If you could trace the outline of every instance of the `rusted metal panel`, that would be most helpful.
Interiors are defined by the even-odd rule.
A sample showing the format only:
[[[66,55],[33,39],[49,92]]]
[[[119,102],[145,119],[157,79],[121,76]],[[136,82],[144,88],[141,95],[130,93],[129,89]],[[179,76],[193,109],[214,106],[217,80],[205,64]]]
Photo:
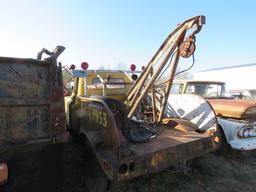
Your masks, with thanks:
[[[57,64],[50,61],[41,61],[32,59],[10,58],[1,57],[0,60],[0,151],[17,145],[50,141],[66,140],[66,130],[63,100],[63,89],[61,71],[61,66],[53,66]]]
[[[241,119],[239,118],[255,118],[256,110],[256,101],[240,100],[236,100],[218,99],[209,99],[210,104],[212,105],[217,115],[219,116],[235,118]],[[245,113],[250,110],[252,110],[248,113]]]
[[[30,99],[39,99],[37,98],[44,99],[49,98],[50,94],[50,78],[49,67],[50,63],[48,64],[38,63],[30,63],[25,60],[16,60],[17,62],[8,59],[3,61],[3,58],[0,62],[1,67],[0,78],[0,89],[1,105],[6,105],[11,104],[11,105],[15,104],[11,102],[7,99],[12,99],[25,100],[29,102]]]
[[[186,122],[178,119],[170,119],[172,123],[172,127],[170,124],[163,126],[160,129],[161,134],[157,137],[148,142],[143,143],[139,143],[133,144],[134,150],[132,154],[125,156],[122,160],[113,159],[110,153],[97,153],[100,157],[101,162],[102,166],[112,181],[120,181],[129,179],[143,175],[151,173],[155,173],[159,172],[164,169],[177,164],[186,160],[189,160],[202,155],[207,152],[212,151],[213,144],[211,138],[206,135],[200,134],[193,131],[190,126],[187,125]],[[167,125],[170,129],[165,129]],[[187,131],[179,131],[183,129]]]
[[[38,106],[34,107],[28,106],[15,106],[7,107],[0,107],[0,123],[2,128],[0,130],[0,144],[7,143],[13,144],[16,143],[25,143],[31,140],[41,138],[49,138],[49,114],[50,116],[49,110],[47,106]]]

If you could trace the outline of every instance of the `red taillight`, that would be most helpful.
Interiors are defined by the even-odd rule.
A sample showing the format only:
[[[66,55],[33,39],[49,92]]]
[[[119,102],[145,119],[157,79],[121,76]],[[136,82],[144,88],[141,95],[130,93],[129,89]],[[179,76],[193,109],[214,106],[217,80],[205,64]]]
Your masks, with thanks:
[[[76,64],[71,64],[70,68],[68,69],[73,70],[74,70],[76,66],[74,65]]]
[[[141,70],[142,68],[142,72],[145,68],[145,66],[142,66]]]
[[[135,64],[131,64],[130,66],[130,70],[134,72],[136,69],[136,65]]]
[[[87,70],[89,66],[90,65],[86,62],[82,62],[81,64],[81,68],[84,70]]]

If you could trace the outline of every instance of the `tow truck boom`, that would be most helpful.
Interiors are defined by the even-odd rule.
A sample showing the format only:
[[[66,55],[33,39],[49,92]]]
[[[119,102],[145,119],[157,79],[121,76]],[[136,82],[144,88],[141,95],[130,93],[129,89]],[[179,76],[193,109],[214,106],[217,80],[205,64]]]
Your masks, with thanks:
[[[161,122],[167,101],[173,79],[176,71],[180,56],[187,58],[193,54],[195,50],[195,36],[201,29],[203,24],[205,24],[205,16],[197,16],[187,20],[181,24],[171,33],[169,35],[157,51],[148,64],[134,85],[129,91],[125,100],[126,105],[129,107],[128,119],[131,119],[136,112],[143,99],[151,92],[152,97],[153,115],[154,122]],[[157,94],[154,88],[162,73],[167,70],[170,65],[170,73],[167,84],[165,92],[162,99],[157,98]],[[186,37],[186,32],[192,28],[196,28],[191,34]],[[165,70],[163,70],[169,60],[171,64],[167,66]],[[156,108],[157,102],[159,107],[158,112]]]

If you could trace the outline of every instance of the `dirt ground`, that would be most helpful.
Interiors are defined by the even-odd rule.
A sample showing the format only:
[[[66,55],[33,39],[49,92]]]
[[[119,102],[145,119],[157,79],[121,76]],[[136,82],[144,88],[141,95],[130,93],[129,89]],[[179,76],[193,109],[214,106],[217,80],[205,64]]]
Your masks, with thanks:
[[[0,160],[8,163],[9,167],[10,175],[8,183],[4,186],[0,186],[0,192],[46,192],[79,192],[88,191],[85,180],[89,175],[90,166],[87,163],[87,158],[82,147],[75,143],[69,143],[52,146],[42,146],[38,149],[30,149],[13,151],[7,154],[1,155]],[[256,191],[256,152],[240,154],[228,156],[219,156],[212,154],[208,154],[202,157],[195,162],[191,173],[187,175],[171,170],[166,170],[158,174],[144,176],[133,180],[118,184],[112,187],[111,192],[143,192],[185,191],[190,191],[194,192],[203,191],[215,192],[222,191],[231,191],[235,192],[242,191]]]

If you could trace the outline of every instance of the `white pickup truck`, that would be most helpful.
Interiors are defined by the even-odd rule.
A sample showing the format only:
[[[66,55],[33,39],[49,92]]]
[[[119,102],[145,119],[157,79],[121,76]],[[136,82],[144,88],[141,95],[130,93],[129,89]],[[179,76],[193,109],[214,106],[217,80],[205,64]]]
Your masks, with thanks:
[[[206,99],[211,105],[216,113],[219,127],[222,134],[222,147],[230,147],[237,150],[251,150],[256,149],[256,100],[250,100],[235,99],[228,93],[226,91],[224,82],[213,81],[185,80],[174,80],[171,90],[171,94],[187,94],[196,94],[201,96]],[[170,104],[175,101],[169,100]],[[191,105],[192,103],[191,101],[189,105]],[[184,116],[188,114],[183,114]]]

